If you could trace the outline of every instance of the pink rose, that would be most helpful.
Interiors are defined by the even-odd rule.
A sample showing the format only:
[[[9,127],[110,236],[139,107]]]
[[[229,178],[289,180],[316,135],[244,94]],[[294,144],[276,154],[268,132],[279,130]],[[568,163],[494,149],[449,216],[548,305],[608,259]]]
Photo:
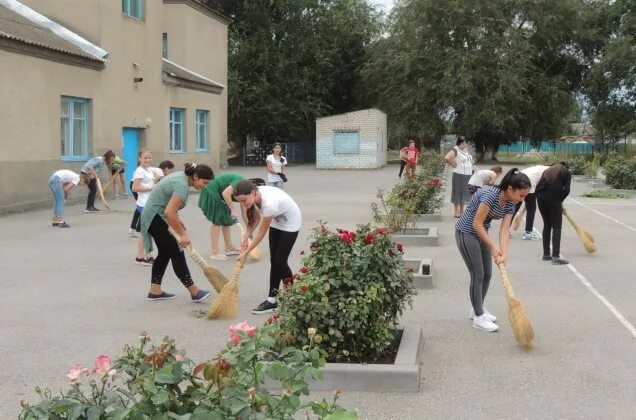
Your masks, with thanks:
[[[86,376],[89,374],[89,370],[85,368],[83,368],[80,364],[76,364],[69,372],[67,376],[72,382],[77,380],[81,376]]]
[[[184,356],[180,354],[178,354],[175,356],[175,360],[178,362],[182,362],[184,360]]]
[[[112,361],[110,357],[108,356],[102,355],[98,357],[97,356],[95,363],[95,367],[93,371],[95,373],[99,373],[104,375],[108,374],[111,368]]]
[[[229,330],[232,335],[231,340],[234,344],[239,345],[241,338],[237,331],[243,331],[249,336],[255,335],[256,331],[256,327],[251,327],[247,322],[244,322],[229,326]]]
[[[231,335],[233,336],[229,339],[236,345],[238,345],[240,342],[240,336],[238,335]]]

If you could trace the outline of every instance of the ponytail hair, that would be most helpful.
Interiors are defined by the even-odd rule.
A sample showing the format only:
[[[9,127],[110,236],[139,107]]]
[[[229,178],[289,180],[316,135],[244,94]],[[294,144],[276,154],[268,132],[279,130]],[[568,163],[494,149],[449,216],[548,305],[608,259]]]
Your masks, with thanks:
[[[185,167],[184,170],[185,174],[189,177],[193,177],[195,175],[200,179],[205,179],[209,180],[214,179],[214,174],[212,169],[207,165],[203,164],[189,163],[185,163]]]
[[[530,180],[527,175],[519,171],[518,168],[513,168],[507,172],[498,186],[499,189],[503,191],[507,190],[510,186],[513,190],[526,189],[531,189],[531,184]]]

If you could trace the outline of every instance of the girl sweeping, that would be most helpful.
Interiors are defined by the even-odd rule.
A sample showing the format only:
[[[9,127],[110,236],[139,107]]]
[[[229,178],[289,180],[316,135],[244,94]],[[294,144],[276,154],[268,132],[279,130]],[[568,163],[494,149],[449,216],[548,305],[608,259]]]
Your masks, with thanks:
[[[560,248],[562,221],[562,203],[569,194],[571,181],[571,175],[566,162],[560,162],[553,165],[544,171],[536,187],[536,193],[539,210],[544,221],[543,236],[543,261],[551,261],[553,264],[562,265],[570,263],[560,256]],[[552,242],[552,251],[550,254],[550,242]]]
[[[293,199],[285,192],[277,188],[269,186],[257,186],[249,180],[238,182],[235,190],[234,197],[247,211],[248,227],[242,241],[239,259],[245,261],[246,256],[261,242],[267,233],[269,233],[270,260],[271,264],[269,292],[267,299],[251,311],[255,314],[262,314],[273,312],[278,306],[276,297],[282,279],[292,277],[292,272],[288,264],[288,259],[297,238],[302,222],[300,209]],[[259,229],[250,244],[249,239],[260,222]]]
[[[96,191],[96,180],[104,166],[110,167],[115,156],[112,150],[108,150],[102,156],[94,157],[84,164],[81,170],[81,174],[82,174],[89,178],[87,183],[89,190],[85,213],[96,213],[101,211],[94,206]]]
[[[492,258],[497,264],[506,262],[508,251],[509,228],[516,203],[524,199],[530,188],[530,179],[514,167],[504,177],[499,186],[489,186],[478,189],[473,196],[468,206],[457,222],[455,228],[455,235],[456,243],[470,274],[470,282],[469,293],[472,306],[471,316],[474,328],[489,332],[496,331],[499,327],[494,323],[497,318],[483,308],[483,302],[487,293],[492,272]],[[499,233],[499,246],[488,234],[492,219],[503,219],[501,225]]]
[[[212,254],[210,258],[216,260],[228,260],[227,255],[236,255],[239,253],[237,248],[233,245],[231,235],[231,227],[237,222],[240,212],[232,200],[235,189],[238,183],[245,179],[239,174],[228,172],[215,177],[201,193],[198,204],[205,216],[211,223],[210,233]],[[219,248],[219,236],[222,231],[225,244],[225,252],[221,252]]]
[[[469,180],[468,185],[469,191],[472,196],[480,188],[490,185],[490,186],[495,185],[498,178],[502,173],[502,167],[498,165],[493,167],[489,170],[485,169],[479,170],[474,173]]]
[[[184,254],[176,240],[168,231],[169,226],[181,237],[181,246],[185,247],[191,245],[189,236],[177,212],[187,204],[190,186],[198,190],[202,190],[214,176],[212,169],[208,165],[190,163],[186,163],[184,171],[175,172],[162,179],[155,187],[145,204],[141,217],[141,233],[144,239],[144,246],[146,254],[152,251],[152,238],[156,244],[159,252],[152,265],[151,284],[147,299],[151,301],[173,299],[175,295],[162,291],[161,285],[168,263],[171,262],[175,274],[190,293],[193,302],[199,302],[208,297],[210,293],[200,289],[194,284],[189,271]]]
[[[80,175],[70,170],[62,169],[53,173],[49,180],[49,186],[53,194],[54,200],[52,227],[67,228],[71,226],[64,220],[63,216],[65,200],[68,196],[69,191],[74,187],[84,182],[85,182],[86,177],[80,177]]]

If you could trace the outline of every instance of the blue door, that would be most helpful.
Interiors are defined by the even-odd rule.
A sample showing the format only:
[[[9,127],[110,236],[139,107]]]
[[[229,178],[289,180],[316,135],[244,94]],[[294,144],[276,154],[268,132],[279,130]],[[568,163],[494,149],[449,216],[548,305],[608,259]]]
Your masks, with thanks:
[[[122,145],[122,159],[127,163],[125,171],[126,185],[127,192],[131,195],[130,186],[130,181],[132,180],[132,176],[137,166],[137,159],[139,148],[139,130],[135,128],[123,128]]]

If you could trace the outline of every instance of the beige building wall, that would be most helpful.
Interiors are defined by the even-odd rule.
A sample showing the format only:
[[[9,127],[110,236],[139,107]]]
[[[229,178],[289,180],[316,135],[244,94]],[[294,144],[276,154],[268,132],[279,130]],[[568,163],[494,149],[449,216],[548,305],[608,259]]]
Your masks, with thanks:
[[[11,52],[0,49],[0,101],[3,111],[0,115],[0,180],[1,185],[0,212],[43,206],[52,200],[47,180],[54,171],[63,168],[79,171],[84,162],[61,161],[60,130],[61,96],[71,96],[91,99],[90,110],[89,142],[92,155],[97,156],[109,149],[121,154],[123,127],[141,127],[140,147],[150,147],[156,164],[168,158],[180,167],[187,160],[206,163],[216,168],[225,163],[225,146],[227,142],[227,88],[220,95],[165,84],[162,80],[162,34],[170,21],[176,35],[179,27],[175,19],[182,19],[179,26],[192,33],[192,37],[183,36],[182,47],[193,50],[193,63],[175,59],[176,63],[226,86],[227,82],[227,24],[212,18],[185,4],[164,4],[160,0],[146,1],[145,19],[141,21],[122,14],[120,0],[22,0],[26,5],[82,36],[109,52],[104,70],[94,70]],[[185,136],[186,153],[169,153],[169,107],[186,108]],[[195,119],[196,109],[209,110],[209,152],[196,152]],[[217,40],[215,45],[224,49],[212,52],[212,46],[194,36],[198,31],[206,39],[226,37],[223,41]],[[86,188],[76,188],[72,195],[86,196]],[[164,13],[176,14],[174,18],[164,19]],[[143,77],[142,83],[134,83],[134,77]]]

